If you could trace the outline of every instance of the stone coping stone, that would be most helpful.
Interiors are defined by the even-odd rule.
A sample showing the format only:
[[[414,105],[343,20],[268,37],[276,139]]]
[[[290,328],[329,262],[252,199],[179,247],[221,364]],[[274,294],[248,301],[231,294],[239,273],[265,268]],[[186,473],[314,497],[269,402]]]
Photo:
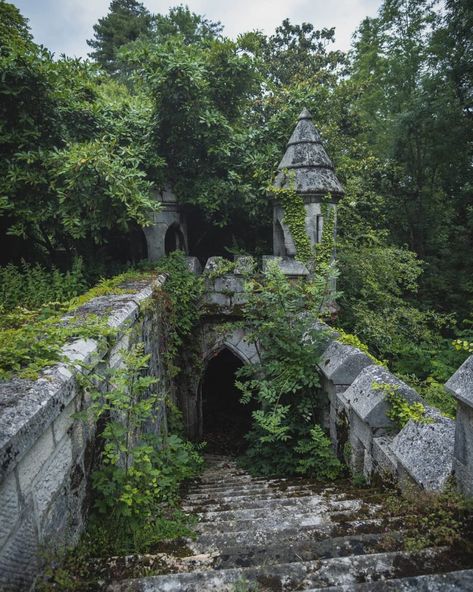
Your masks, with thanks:
[[[355,347],[333,340],[322,354],[319,364],[319,368],[324,375],[335,384],[342,385],[350,385],[364,368],[373,365],[373,360],[367,355]]]
[[[251,256],[235,256],[235,269],[234,271],[235,275],[240,276],[244,275],[249,274],[256,270],[257,263],[255,258]]]
[[[385,436],[382,436],[373,438],[372,445],[372,454],[373,460],[377,467],[377,472],[380,473],[380,471],[395,476],[397,472],[397,463],[398,461],[396,456],[391,449],[392,438]]]
[[[463,403],[473,408],[473,355],[464,361],[464,362],[460,367],[450,378],[445,384],[445,388],[456,398]]]
[[[301,262],[296,259],[292,258],[286,258],[274,256],[263,256],[263,272],[267,271],[269,262],[274,261],[278,262],[280,268],[282,272],[286,275],[290,277],[305,277],[309,275],[309,272],[306,266]]]
[[[229,260],[221,256],[213,256],[208,258],[206,263],[204,267],[204,273],[210,273],[217,272],[221,267],[229,262]]]
[[[393,427],[393,423],[387,416],[389,405],[384,390],[375,387],[377,385],[387,384],[394,386],[399,394],[406,398],[410,403],[417,402],[422,402],[422,398],[410,387],[391,373],[385,367],[373,364],[364,368],[344,394],[348,404],[360,419],[368,424],[371,428],[384,428]]]
[[[83,364],[89,365],[98,362],[106,354],[106,348],[101,349],[98,342],[92,339],[79,339],[64,346],[63,353],[70,361],[78,363],[75,368],[65,363],[59,363],[43,370],[38,379],[34,381],[17,378],[0,382],[0,480],[6,476],[45,430],[64,409],[76,394],[74,375],[81,370]],[[108,325],[122,332],[138,317],[140,304],[151,296],[155,286],[160,285],[165,281],[165,275],[159,277],[137,293],[117,296],[103,296],[95,298],[75,311],[73,317],[77,319],[76,312],[80,315],[91,314],[109,314]]]
[[[452,472],[455,435],[455,421],[442,415],[430,407],[426,415],[433,423],[421,423],[410,420],[395,437],[390,446],[399,463],[415,481],[424,489],[428,491],[439,491],[444,487]]]
[[[202,266],[198,258],[194,256],[187,256],[186,259],[187,266],[189,270],[190,271],[194,274],[199,276],[202,272]]]

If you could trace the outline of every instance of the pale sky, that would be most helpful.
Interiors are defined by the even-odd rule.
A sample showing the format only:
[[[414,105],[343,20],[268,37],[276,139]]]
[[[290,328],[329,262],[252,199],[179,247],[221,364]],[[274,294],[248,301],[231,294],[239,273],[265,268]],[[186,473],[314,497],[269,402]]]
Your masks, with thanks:
[[[352,34],[365,16],[375,16],[382,0],[194,0],[169,2],[165,0],[145,0],[141,2],[153,13],[167,13],[170,7],[180,4],[187,4],[192,11],[224,24],[224,34],[234,38],[240,33],[258,29],[270,35],[286,16],[294,23],[310,22],[317,28],[336,26],[336,42],[332,48],[346,50],[350,47]],[[93,26],[99,18],[107,14],[110,0],[8,0],[20,9],[21,13],[28,19],[35,41],[45,46],[58,55],[62,53],[77,57],[86,57],[90,50],[85,41],[93,36]]]

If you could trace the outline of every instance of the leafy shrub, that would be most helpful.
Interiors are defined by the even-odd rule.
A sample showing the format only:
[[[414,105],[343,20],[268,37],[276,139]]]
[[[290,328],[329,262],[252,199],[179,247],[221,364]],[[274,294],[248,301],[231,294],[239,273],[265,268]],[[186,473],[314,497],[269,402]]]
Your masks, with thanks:
[[[55,268],[47,269],[38,264],[31,264],[23,261],[18,267],[10,263],[4,267],[0,267],[0,306],[5,311],[10,311],[17,307],[21,307],[34,310],[49,302],[65,302],[85,291],[88,287],[81,258],[76,258],[73,263],[71,270],[63,273]]]
[[[341,467],[330,449],[329,441],[317,425],[322,402],[317,393],[319,378],[317,366],[323,336],[316,323],[325,295],[324,289],[315,289],[313,283],[290,282],[276,264],[270,265],[262,277],[250,279],[246,285],[247,304],[244,309],[244,321],[249,331],[248,338],[254,341],[260,354],[260,363],[243,366],[238,372],[237,387],[242,391],[242,403],[248,403],[253,400],[258,408],[252,415],[252,426],[247,438],[249,445],[242,462],[250,471],[264,475],[281,474],[309,474],[322,478],[334,478]]]

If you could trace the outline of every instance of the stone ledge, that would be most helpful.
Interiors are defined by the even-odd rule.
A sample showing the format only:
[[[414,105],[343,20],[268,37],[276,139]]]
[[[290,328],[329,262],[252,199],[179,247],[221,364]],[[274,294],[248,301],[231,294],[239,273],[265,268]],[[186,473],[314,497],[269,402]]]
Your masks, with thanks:
[[[427,414],[433,423],[420,423],[410,420],[395,437],[390,445],[390,449],[397,459],[399,463],[413,480],[424,489],[431,491],[439,491],[445,486],[448,479],[452,475],[455,432],[455,422],[443,416],[435,410],[429,409]]]
[[[7,404],[0,407],[0,480],[8,474],[44,431],[59,415],[76,394],[74,372],[63,362],[44,370],[37,381],[29,381],[16,378],[0,384],[0,395],[5,391]],[[164,275],[159,277],[136,294],[94,298],[90,302],[73,312],[80,315],[109,312],[111,307],[122,304],[118,312],[109,316],[109,325],[124,331],[138,315],[141,303],[150,297],[156,285],[161,285],[165,279]],[[99,352],[98,342],[91,339],[80,339],[64,346],[63,352],[71,361],[86,364],[98,362],[106,352]]]
[[[355,347],[344,344],[334,339],[323,353],[320,360],[319,365],[320,370],[324,375],[328,379],[337,385],[351,385],[364,368],[373,365],[373,360],[368,356]]]
[[[397,391],[411,403],[416,402],[422,402],[422,398],[417,394],[415,390],[396,377],[384,367],[376,365],[371,365],[364,368],[349,388],[345,391],[344,395],[347,402],[353,411],[360,419],[368,424],[372,428],[388,428],[393,427],[392,421],[387,417],[387,413],[389,405],[386,399],[386,393],[381,389],[374,388],[374,384],[386,384],[397,387]]]

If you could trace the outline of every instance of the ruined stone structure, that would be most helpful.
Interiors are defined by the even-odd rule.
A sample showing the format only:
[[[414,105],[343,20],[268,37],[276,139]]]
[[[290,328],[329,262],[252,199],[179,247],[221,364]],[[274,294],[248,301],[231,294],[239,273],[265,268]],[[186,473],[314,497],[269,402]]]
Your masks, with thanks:
[[[448,574],[435,575],[443,551],[439,548],[415,554],[371,551],[379,536],[378,506],[365,502],[362,495],[336,489],[316,490],[314,484],[303,483],[296,486],[279,480],[257,481],[237,469],[231,459],[213,458],[203,479],[187,497],[187,507],[200,515],[199,538],[189,546],[194,555],[180,562],[174,558],[171,570],[189,572],[111,585],[110,592],[231,590],[247,577],[282,591],[296,589],[335,591],[436,590],[458,591],[473,588],[473,570],[460,571],[461,563],[448,564]],[[78,372],[100,373],[121,363],[121,351],[134,342],[143,342],[151,356],[149,374],[159,377],[164,373],[159,354],[163,318],[151,300],[153,289],[166,280],[160,276],[152,283],[127,285],[130,293],[96,298],[77,310],[77,315],[96,314],[109,317],[109,325],[118,329],[117,341],[107,351],[91,338],[78,340],[63,349],[71,364],[62,363],[43,371],[37,381],[17,379],[0,384],[0,590],[4,592],[29,590],[37,573],[41,548],[76,540],[84,526],[87,510],[87,490],[94,459],[95,424],[84,425],[72,415],[90,404],[76,380]],[[427,406],[428,423],[409,422],[399,431],[388,417],[387,393],[375,385],[391,385],[409,401],[421,401],[417,393],[362,351],[343,342],[336,333],[320,323],[325,339],[319,366],[322,399],[326,401],[322,419],[339,457],[347,462],[353,474],[363,476],[367,481],[388,476],[402,488],[411,486],[430,491],[440,491],[453,471],[460,490],[473,496],[473,355],[446,384],[460,404],[456,423]],[[198,346],[202,365],[186,392],[176,393],[190,438],[201,437],[203,418],[201,385],[206,366],[214,356],[226,348],[244,364],[258,362],[257,345],[248,340],[243,328],[226,328],[227,321],[239,319],[245,298],[243,286],[244,271],[256,264],[250,257],[238,257],[231,272],[226,272],[223,260],[214,257],[207,260]],[[284,187],[293,177],[297,191],[304,197],[307,231],[314,245],[319,241],[323,225],[321,202],[329,194],[333,208],[343,192],[307,111],[303,110],[276,177],[277,187]],[[176,198],[167,190],[157,196],[163,206],[146,232],[150,259],[156,259],[176,248],[186,250],[186,226]],[[294,244],[279,204],[274,204],[274,251],[282,270],[290,279],[304,278],[309,271],[294,258]],[[398,565],[411,561],[413,578],[399,580]],[[163,407],[156,409],[153,430],[159,431],[166,412]],[[195,273],[202,273],[198,260],[188,257],[189,268]],[[346,523],[337,524],[337,515],[349,512]],[[356,513],[363,508],[368,512],[360,522]],[[274,255],[256,263],[263,269]],[[387,578],[392,583],[369,581]]]
[[[187,226],[182,206],[178,203],[176,198],[169,187],[163,190],[154,192],[155,198],[160,205],[159,210],[151,214],[151,224],[144,228],[148,251],[148,260],[155,261],[175,250],[180,250],[186,253],[188,252],[187,234]]]
[[[313,246],[321,241],[323,228],[323,221],[322,202],[327,199],[328,207],[335,208],[338,201],[345,193],[335,173],[333,165],[324,148],[319,134],[312,122],[312,117],[308,110],[304,109],[300,115],[295,129],[287,145],[286,152],[279,165],[274,184],[275,188],[294,188],[298,194],[302,196],[306,212],[305,224],[307,234]],[[293,238],[289,228],[284,220],[284,212],[280,202],[273,200],[273,253],[277,256],[294,258],[296,251]]]
[[[60,364],[43,372],[38,381],[16,380],[2,384],[2,407],[0,411],[0,590],[5,591],[28,590],[37,572],[41,546],[74,541],[83,528],[87,510],[87,486],[94,455],[95,425],[85,426],[71,415],[88,404],[75,380],[79,367]],[[469,399],[473,389],[473,355],[447,384],[461,402],[458,424],[427,407],[431,423],[419,424],[411,421],[401,430],[396,430],[387,414],[386,392],[376,388],[376,383],[394,385],[410,401],[421,400],[418,394],[360,350],[340,342],[337,334],[320,325],[327,336],[319,367],[326,404],[323,423],[329,432],[339,456],[346,459],[354,474],[362,474],[368,482],[377,474],[383,479],[388,476],[402,487],[412,486],[431,491],[441,490],[454,469],[461,489],[470,494],[473,469],[471,450],[473,432]],[[293,495],[299,500],[295,508],[286,487],[284,495],[279,492],[277,484],[256,482],[237,473],[233,482],[230,473],[221,472],[214,491],[198,490],[216,504],[214,510],[209,504],[195,551],[200,558],[217,534],[205,525],[220,511],[218,504],[237,504],[232,511],[243,521],[238,528],[253,530],[254,519],[261,519],[261,532],[252,552],[248,534],[224,534],[214,542],[224,555],[237,553],[234,545],[246,545],[251,556],[273,565],[265,568],[278,578],[290,573],[301,581],[313,570],[318,571],[306,582],[337,585],[357,578],[361,571],[382,568],[383,577],[395,577],[399,552],[358,556],[354,547],[346,548],[355,555],[347,558],[348,579],[338,580],[339,566],[336,560],[327,560],[326,580],[320,580],[319,563],[290,562],[279,565],[269,558],[277,539],[304,541],[305,534],[335,529],[329,510],[322,511],[321,496],[304,487]],[[158,353],[162,319],[149,303],[153,289],[152,285],[131,285],[129,295],[97,297],[82,308],[80,314],[109,313],[109,324],[118,329],[118,340],[110,351],[103,351],[94,340],[78,340],[64,349],[71,362],[85,362],[98,373],[107,366],[120,364],[120,351],[135,340],[142,341],[151,354],[150,373],[160,377],[162,370]],[[254,344],[248,342],[243,329],[221,330],[223,321],[238,317],[243,297],[239,266],[249,265],[248,257],[237,263],[235,272],[214,275],[217,262],[214,257],[207,265],[206,289],[200,341],[203,370],[208,359],[226,347],[244,363],[254,363],[259,357]],[[184,570],[193,571],[203,568],[205,575],[169,576],[167,580],[140,580],[132,586],[117,585],[110,590],[159,590],[164,581],[169,582],[169,590],[179,590],[183,582],[189,582],[189,590],[200,590],[201,582],[223,581],[221,590],[230,590],[239,576],[257,574],[260,567],[232,570],[231,560],[206,567],[191,557]],[[196,376],[194,393],[186,393],[187,402],[183,409],[189,435],[198,438],[202,428],[202,403],[199,396],[200,376]],[[455,572],[450,578],[435,576],[447,590],[462,590],[452,584],[468,582],[472,572]],[[435,564],[443,551],[439,550],[426,555],[412,556],[418,563],[417,574],[430,573],[428,565]],[[159,430],[165,412],[161,408],[156,415],[155,429]],[[355,515],[362,500],[346,507]],[[219,525],[223,533],[234,528],[225,521]],[[199,271],[195,259],[189,258],[189,268]],[[223,468],[233,466],[230,461],[224,461]],[[219,576],[213,569],[225,569]],[[325,545],[341,544],[338,539]],[[275,522],[262,517],[273,515]]]

